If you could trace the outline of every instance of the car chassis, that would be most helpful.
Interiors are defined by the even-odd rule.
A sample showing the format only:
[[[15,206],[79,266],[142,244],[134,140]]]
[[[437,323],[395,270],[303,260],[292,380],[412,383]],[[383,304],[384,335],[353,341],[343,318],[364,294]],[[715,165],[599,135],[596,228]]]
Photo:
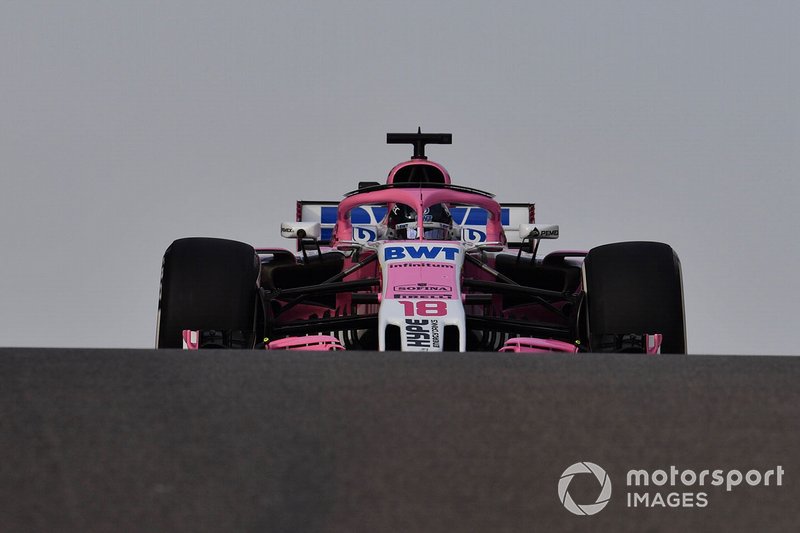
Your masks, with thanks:
[[[221,239],[193,238],[176,240],[164,255],[157,347],[197,349],[214,347],[304,350],[505,351],[529,353],[595,351],[654,353],[685,353],[686,346],[680,261],[669,245],[651,242],[625,242],[601,246],[588,251],[562,250],[538,257],[541,240],[558,238],[559,226],[536,224],[534,204],[499,204],[490,193],[452,184],[445,168],[424,156],[426,144],[450,144],[451,134],[387,134],[388,143],[411,143],[415,155],[391,169],[386,184],[363,183],[340,202],[298,202],[296,221],[282,223],[281,236],[297,240],[297,252],[273,248],[260,248]],[[440,204],[462,215],[446,239],[427,239],[423,230],[427,211]],[[413,238],[396,239],[386,235],[387,213],[399,204],[414,211],[419,229]]]

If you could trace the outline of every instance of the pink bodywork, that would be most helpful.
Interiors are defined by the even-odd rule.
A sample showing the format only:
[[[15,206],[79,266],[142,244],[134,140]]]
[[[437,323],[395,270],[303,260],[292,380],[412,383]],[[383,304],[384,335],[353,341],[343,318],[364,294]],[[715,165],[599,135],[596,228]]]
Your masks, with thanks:
[[[396,299],[402,299],[412,294],[416,300],[424,296],[428,299],[459,299],[459,286],[460,280],[455,277],[456,270],[455,264],[443,262],[433,262],[421,259],[410,262],[392,262],[388,264],[384,279],[387,286],[386,297]],[[446,246],[447,242],[425,241],[432,246],[439,244]],[[409,241],[398,241],[399,245]]]
[[[660,349],[663,341],[663,334],[650,334],[646,335],[645,334],[646,352],[648,354],[654,355],[660,353]]]
[[[499,351],[502,352],[525,353],[552,353],[556,352],[565,353],[578,353],[578,345],[556,340],[529,337],[527,338],[515,338],[509,339]]]
[[[200,331],[192,330],[183,330],[182,334],[184,349],[189,350],[199,350],[199,345]]]
[[[269,342],[267,346],[267,350],[284,350],[307,351],[338,351],[346,349],[337,338],[329,335],[307,335],[309,336],[289,337]]]

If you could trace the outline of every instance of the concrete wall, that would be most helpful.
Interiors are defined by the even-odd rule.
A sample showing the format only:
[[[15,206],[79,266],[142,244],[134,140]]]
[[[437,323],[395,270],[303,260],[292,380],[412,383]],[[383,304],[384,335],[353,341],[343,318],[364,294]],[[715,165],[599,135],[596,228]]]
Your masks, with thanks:
[[[800,357],[754,357],[458,354],[268,353],[110,350],[2,349],[0,353],[0,531],[637,531],[798,531],[800,520]],[[670,466],[700,474],[702,470],[784,470],[778,487],[776,471],[769,486],[714,487],[709,473],[704,486],[676,487],[626,487],[627,472],[632,469],[669,470]],[[612,484],[609,505],[593,516],[573,516],[559,501],[558,482],[567,467],[586,460],[604,468]],[[673,492],[692,494],[687,500],[706,507],[628,507],[631,492],[647,493],[650,503]],[[567,492],[577,505],[594,503],[602,486],[593,475],[574,476]]]

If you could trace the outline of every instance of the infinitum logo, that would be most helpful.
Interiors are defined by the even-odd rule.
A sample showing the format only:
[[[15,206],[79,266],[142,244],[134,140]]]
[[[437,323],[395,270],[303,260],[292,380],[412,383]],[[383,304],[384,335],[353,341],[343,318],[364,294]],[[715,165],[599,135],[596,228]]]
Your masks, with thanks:
[[[577,515],[593,515],[601,511],[608,503],[610,499],[612,488],[610,479],[604,469],[594,463],[588,462],[581,462],[569,466],[562,474],[558,484],[558,494],[561,502],[567,510]],[[588,504],[579,504],[575,503],[568,491],[571,482],[574,476],[580,474],[593,474],[600,485],[600,492],[595,502]]]

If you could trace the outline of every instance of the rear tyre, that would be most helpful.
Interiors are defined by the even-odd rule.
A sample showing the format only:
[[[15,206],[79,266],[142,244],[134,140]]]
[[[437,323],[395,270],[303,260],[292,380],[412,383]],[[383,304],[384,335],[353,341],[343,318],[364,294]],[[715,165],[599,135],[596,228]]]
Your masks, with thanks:
[[[252,345],[257,293],[257,281],[260,265],[258,256],[250,245],[231,240],[208,238],[187,238],[174,241],[167,249],[163,258],[156,342],[157,348],[182,348],[182,330],[213,330],[225,333],[226,343],[235,338],[237,344]]]
[[[631,337],[659,333],[663,335],[661,353],[686,353],[685,319],[680,261],[671,247],[667,244],[651,242],[625,242],[601,246],[591,250],[585,259],[584,269],[589,341],[592,351],[609,351],[609,338],[613,347],[616,338],[617,346],[614,351],[622,351],[630,346]]]

